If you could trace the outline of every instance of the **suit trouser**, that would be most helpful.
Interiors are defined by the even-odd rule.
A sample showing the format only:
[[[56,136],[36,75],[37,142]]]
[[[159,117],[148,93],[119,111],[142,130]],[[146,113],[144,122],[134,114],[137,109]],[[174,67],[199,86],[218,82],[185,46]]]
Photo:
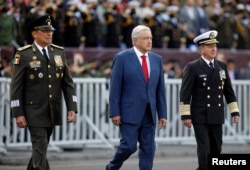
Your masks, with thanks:
[[[50,137],[52,133],[52,128],[47,128],[33,127],[29,127],[30,135],[31,135],[32,149],[32,155],[28,165],[27,170],[50,170],[49,164],[46,157],[47,153],[47,148],[49,143]]]
[[[217,125],[196,124],[195,124],[193,124],[195,135],[196,140],[197,144],[197,152],[198,158],[199,170],[208,170],[208,154],[220,154],[222,149],[222,126],[221,124]]]
[[[109,165],[109,169],[112,170],[119,170],[125,160],[127,160],[137,149],[137,140],[139,143],[139,169],[142,170],[152,170],[155,151],[155,125],[153,122],[150,107],[147,107],[146,112],[142,121],[140,124],[134,124],[122,123],[119,128],[120,128],[120,132],[121,136],[120,143],[115,154],[113,158],[110,162]]]

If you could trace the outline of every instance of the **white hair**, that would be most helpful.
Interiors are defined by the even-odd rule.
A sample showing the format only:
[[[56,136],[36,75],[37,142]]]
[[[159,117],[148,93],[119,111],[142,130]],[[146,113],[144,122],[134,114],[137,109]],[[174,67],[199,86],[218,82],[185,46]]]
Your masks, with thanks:
[[[150,28],[144,25],[139,25],[135,27],[132,31],[131,37],[132,39],[140,36],[140,32],[146,30],[152,31],[150,29]]]

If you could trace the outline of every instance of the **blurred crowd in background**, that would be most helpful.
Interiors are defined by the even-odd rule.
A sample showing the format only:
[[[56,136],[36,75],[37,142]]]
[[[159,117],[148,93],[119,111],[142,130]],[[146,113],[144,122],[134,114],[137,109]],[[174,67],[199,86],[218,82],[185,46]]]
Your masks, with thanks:
[[[197,51],[197,47],[193,42],[193,38],[206,31],[214,29],[219,32],[217,39],[219,40],[218,48],[234,50],[250,49],[250,0],[0,0],[0,46],[9,46],[17,48],[33,42],[28,27],[30,21],[40,15],[50,14],[56,19],[53,24],[55,28],[53,43],[65,47],[71,47],[80,49],[89,48],[119,48],[123,49],[132,47],[131,32],[134,27],[139,24],[144,24],[151,28],[153,36],[153,48],[172,49],[187,49],[193,51]],[[176,60],[170,60],[166,68],[175,71],[175,75],[169,77],[180,78],[182,74]],[[89,73],[86,71],[92,69],[97,66],[96,62],[90,63],[83,63],[82,73]],[[109,60],[105,65],[106,67],[110,66]],[[103,70],[101,70],[101,74],[103,77]],[[4,56],[0,58],[3,60]]]

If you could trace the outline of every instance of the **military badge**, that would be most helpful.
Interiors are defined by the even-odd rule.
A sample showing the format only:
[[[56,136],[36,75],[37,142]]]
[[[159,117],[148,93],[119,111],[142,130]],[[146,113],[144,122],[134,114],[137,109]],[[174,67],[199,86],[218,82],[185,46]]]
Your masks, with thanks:
[[[13,64],[17,64],[15,65],[20,64],[20,54],[16,54],[13,61]]]
[[[54,58],[56,65],[57,66],[63,66],[63,64],[62,57],[59,55],[55,55]]]
[[[60,74],[58,73],[56,73],[56,77],[59,78]]]
[[[30,62],[30,67],[33,68],[41,67],[41,62],[36,60],[32,60],[34,61]]]
[[[221,70],[219,71],[220,77],[221,78],[226,79],[226,77],[225,70]]]

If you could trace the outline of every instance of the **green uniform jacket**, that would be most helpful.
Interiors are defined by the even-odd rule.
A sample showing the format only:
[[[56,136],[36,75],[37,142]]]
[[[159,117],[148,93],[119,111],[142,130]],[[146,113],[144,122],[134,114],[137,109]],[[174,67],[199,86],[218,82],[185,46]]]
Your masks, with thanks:
[[[77,98],[75,92],[73,81],[67,66],[66,59],[63,48],[52,44],[48,46],[48,50],[50,57],[49,61],[47,61],[38,49],[35,44],[31,45],[28,45],[18,49],[13,62],[13,68],[11,86],[11,110],[14,117],[25,116],[28,126],[35,127],[49,127],[62,124],[62,115],[61,111],[62,97],[63,93],[68,111],[73,111],[77,112]]]

